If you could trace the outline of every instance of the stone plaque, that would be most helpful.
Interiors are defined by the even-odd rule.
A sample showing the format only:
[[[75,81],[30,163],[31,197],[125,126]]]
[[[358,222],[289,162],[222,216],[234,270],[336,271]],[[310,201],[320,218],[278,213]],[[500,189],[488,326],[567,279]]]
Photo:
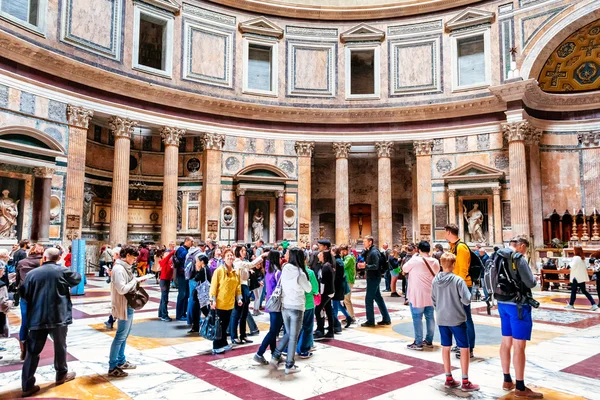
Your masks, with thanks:
[[[431,224],[420,224],[420,234],[423,235],[430,235],[431,233]]]
[[[79,229],[80,227],[80,220],[82,218],[78,215],[67,215],[66,225],[66,229]]]
[[[448,223],[448,206],[446,205],[435,205],[434,207],[435,221],[435,228],[438,229],[443,229]]]
[[[194,229],[192,230],[198,229],[199,217],[199,212],[198,207],[190,207],[188,210],[188,229]]]
[[[510,202],[502,202],[502,224],[503,228],[510,228],[511,226],[511,211]]]
[[[208,231],[211,232],[217,232],[218,230],[218,220],[209,220],[207,223]]]
[[[299,234],[302,235],[309,235],[310,233],[310,225],[307,223],[301,223],[299,227]]]

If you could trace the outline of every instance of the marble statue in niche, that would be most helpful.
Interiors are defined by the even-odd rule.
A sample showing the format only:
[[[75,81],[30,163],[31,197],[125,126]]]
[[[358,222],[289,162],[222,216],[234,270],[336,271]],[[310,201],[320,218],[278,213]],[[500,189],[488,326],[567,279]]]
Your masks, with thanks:
[[[12,239],[16,238],[16,229],[18,213],[18,206],[19,200],[16,201],[9,197],[9,190],[2,190],[2,198],[0,198],[0,238],[7,238]]]
[[[258,207],[253,214],[252,225],[252,240],[255,241],[259,240],[263,238],[264,216],[261,210]]]
[[[472,242],[485,244],[485,239],[483,231],[483,223],[484,217],[483,213],[479,210],[479,206],[476,202],[470,211],[467,211],[466,206],[463,206],[464,212],[464,217],[467,222],[468,231],[470,235]]]

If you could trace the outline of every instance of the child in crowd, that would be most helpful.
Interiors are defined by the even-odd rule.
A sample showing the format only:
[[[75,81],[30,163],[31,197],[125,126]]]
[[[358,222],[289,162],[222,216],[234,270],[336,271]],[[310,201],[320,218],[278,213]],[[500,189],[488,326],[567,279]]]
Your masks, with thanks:
[[[479,386],[472,383],[468,380],[469,358],[469,343],[466,323],[467,317],[465,309],[470,303],[471,295],[464,280],[453,273],[456,259],[455,255],[448,253],[444,253],[441,258],[442,271],[434,279],[432,285],[432,298],[436,313],[436,319],[438,323],[441,338],[443,362],[446,375],[445,388],[455,388],[461,386],[461,390],[466,392],[479,391]],[[450,355],[453,336],[461,353],[462,384],[454,380],[451,371]]]

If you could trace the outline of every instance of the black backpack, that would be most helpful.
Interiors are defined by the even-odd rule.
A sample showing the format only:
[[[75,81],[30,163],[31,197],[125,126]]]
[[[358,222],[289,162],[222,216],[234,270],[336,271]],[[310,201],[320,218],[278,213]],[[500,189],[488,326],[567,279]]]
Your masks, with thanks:
[[[473,283],[478,280],[479,280],[484,267],[482,262],[479,256],[473,252],[469,246],[465,242],[459,241],[456,245],[452,254],[456,255],[459,244],[464,244],[470,252],[470,263],[469,270],[467,276],[471,277]]]
[[[379,270],[382,272],[384,272],[388,270],[390,266],[389,263],[389,259],[385,252],[379,252]]]

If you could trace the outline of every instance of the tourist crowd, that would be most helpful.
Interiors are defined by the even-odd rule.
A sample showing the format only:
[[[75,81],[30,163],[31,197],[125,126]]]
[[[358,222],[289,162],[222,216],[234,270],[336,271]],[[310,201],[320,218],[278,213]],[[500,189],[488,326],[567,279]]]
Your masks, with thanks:
[[[99,276],[107,276],[111,286],[111,314],[105,325],[110,329],[117,323],[117,330],[109,351],[108,376],[124,377],[137,366],[127,360],[125,351],[135,312],[130,296],[152,275],[159,285],[162,294],[157,316],[166,323],[173,320],[169,314],[169,292],[175,288],[178,292],[174,318],[188,324],[190,334],[212,329],[212,354],[222,354],[236,346],[254,342],[249,337],[260,334],[253,317],[269,313],[269,329],[253,357],[255,362],[275,369],[284,361],[286,374],[300,372],[294,358],[310,359],[315,351],[314,341],[329,340],[357,322],[351,294],[358,276],[366,280],[365,305],[366,319],[360,326],[367,328],[390,325],[392,321],[382,293],[389,292],[391,297],[403,297],[412,315],[415,339],[406,348],[417,351],[433,348],[434,330],[438,323],[447,388],[475,391],[480,388],[468,378],[469,360],[475,356],[476,332],[471,313],[471,300],[479,297],[480,287],[486,301],[497,302],[502,334],[500,357],[504,376],[503,389],[514,392],[514,398],[543,398],[542,394],[534,392],[524,385],[525,349],[532,332],[532,307],[536,306],[530,291],[537,284],[527,261],[529,241],[521,236],[511,240],[507,248],[497,249],[490,256],[480,245],[473,251],[459,238],[457,225],[445,226],[448,248],[425,241],[391,249],[386,243],[377,249],[371,236],[364,237],[364,249],[360,253],[347,244],[333,245],[324,238],[308,249],[290,246],[288,242],[268,248],[261,239],[253,244],[219,246],[215,241],[197,242],[190,236],[177,246],[174,242],[160,248],[144,243],[139,246],[101,246],[99,254]],[[37,392],[34,375],[47,336],[52,334],[55,351],[56,383],[63,383],[76,377],[66,367],[66,327],[72,322],[70,292],[83,278],[70,270],[71,253],[60,248],[43,246],[24,240],[10,252],[0,249],[0,335],[8,336],[8,310],[18,304],[22,313],[19,339],[23,363],[22,382],[23,397]],[[597,306],[585,287],[587,270],[582,249],[576,247],[571,266],[571,309],[578,289],[587,296],[595,310]],[[452,377],[450,356],[453,352],[460,360],[462,375],[459,382]],[[510,372],[511,360],[517,377],[514,383]],[[488,284],[488,274],[497,276],[491,281],[496,290]],[[382,317],[375,321],[374,304]],[[268,348],[271,356],[270,361],[264,357]]]

